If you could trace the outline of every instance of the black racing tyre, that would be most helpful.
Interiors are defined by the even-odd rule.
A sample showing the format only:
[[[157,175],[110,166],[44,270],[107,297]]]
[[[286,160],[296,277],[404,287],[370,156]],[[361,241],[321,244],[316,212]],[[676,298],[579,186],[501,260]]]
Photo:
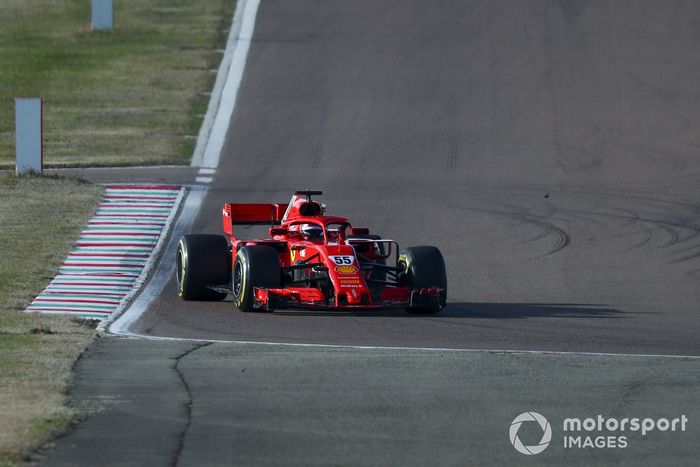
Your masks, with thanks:
[[[197,234],[183,236],[178,245],[176,257],[176,274],[178,289],[178,295],[184,300],[220,301],[225,299],[228,294],[209,289],[209,286],[227,287],[230,279],[229,268],[230,260],[229,246],[226,238],[220,235]]]
[[[255,301],[253,294],[255,287],[264,288],[279,288],[281,283],[281,268],[277,250],[269,246],[260,245],[243,247],[238,251],[233,265],[231,283],[232,294],[235,306],[244,312],[256,311],[254,305]]]
[[[358,261],[361,266],[367,262],[362,260],[359,256],[359,254],[365,253],[369,248],[369,244],[365,245],[361,244],[355,244],[354,248],[358,256]],[[370,274],[370,278],[375,280],[386,281],[386,271],[375,270]],[[382,236],[374,234],[369,234],[365,235],[355,235],[351,238],[363,239],[378,240],[382,239]],[[386,259],[379,259],[374,261],[376,263],[382,265],[386,265]],[[382,254],[386,254],[385,251],[385,244],[379,244],[379,247]]]
[[[407,248],[402,252],[398,259],[399,265],[403,267],[405,272],[405,284],[412,288],[428,288],[435,287],[444,289],[445,291],[439,298],[437,302],[421,305],[415,305],[405,310],[409,313],[422,314],[433,314],[439,312],[446,304],[447,277],[445,263],[442,255],[438,248],[431,246],[417,246]]]

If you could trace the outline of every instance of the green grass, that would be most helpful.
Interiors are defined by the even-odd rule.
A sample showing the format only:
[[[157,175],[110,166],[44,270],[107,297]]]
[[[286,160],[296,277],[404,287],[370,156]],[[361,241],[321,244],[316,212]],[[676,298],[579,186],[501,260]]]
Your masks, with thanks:
[[[44,97],[45,165],[50,166],[92,166],[157,164],[166,163],[185,164],[192,155],[195,140],[186,136],[197,135],[209,98],[201,93],[210,90],[215,76],[210,70],[217,68],[222,55],[215,49],[223,47],[235,4],[234,0],[115,0],[115,30],[110,32],[90,32],[90,0],[1,0],[0,5],[0,167],[14,167],[14,97],[39,96]]]
[[[0,0],[0,168],[14,168],[14,97],[44,97],[45,166],[94,166],[187,163],[191,156],[196,136],[209,99],[203,92],[210,91],[221,55],[216,49],[224,46],[235,0],[115,0],[115,30],[111,32],[90,32],[90,0]],[[94,329],[66,317],[49,317],[21,312],[50,281],[97,204],[102,189],[79,180],[53,177],[16,177],[0,174],[0,401],[0,465],[12,465],[25,461],[27,453],[70,425],[75,413],[64,404],[73,362],[94,337]]]
[[[2,410],[2,422],[0,426],[0,465],[20,462],[30,450],[66,428],[74,416],[72,410],[65,406],[65,392],[68,385],[73,362],[93,338],[94,330],[84,324],[65,317],[52,317],[22,312],[35,296],[42,291],[54,276],[81,230],[96,208],[102,189],[79,180],[55,177],[23,177],[18,179],[10,174],[0,175],[0,243],[2,250],[0,257],[0,406]]]

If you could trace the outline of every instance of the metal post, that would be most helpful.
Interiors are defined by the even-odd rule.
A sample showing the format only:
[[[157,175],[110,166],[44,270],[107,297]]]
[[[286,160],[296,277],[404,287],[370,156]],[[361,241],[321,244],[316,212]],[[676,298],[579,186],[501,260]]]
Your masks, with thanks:
[[[92,11],[91,30],[100,30],[111,31],[113,28],[113,0],[92,0]]]
[[[15,125],[16,147],[16,174],[20,175],[33,172],[38,174],[42,173],[43,163],[43,102],[41,98],[15,98],[16,120]]]

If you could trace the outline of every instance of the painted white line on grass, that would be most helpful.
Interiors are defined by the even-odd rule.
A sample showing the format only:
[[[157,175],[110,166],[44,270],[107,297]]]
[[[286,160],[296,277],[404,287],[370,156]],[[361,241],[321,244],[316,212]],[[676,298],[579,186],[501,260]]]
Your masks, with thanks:
[[[107,170],[122,171],[136,170],[161,169],[181,169],[186,168],[186,166],[178,165],[139,165],[137,166],[115,166],[85,167],[55,168],[45,169],[45,172],[63,172],[86,171],[103,171]]]

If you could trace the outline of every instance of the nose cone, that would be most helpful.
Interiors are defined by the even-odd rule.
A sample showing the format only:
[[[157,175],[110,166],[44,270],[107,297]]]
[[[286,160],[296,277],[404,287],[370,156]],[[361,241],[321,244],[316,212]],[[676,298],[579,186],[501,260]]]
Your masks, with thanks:
[[[335,287],[337,306],[350,305],[368,305],[372,304],[372,298],[364,277],[354,249],[350,246],[345,245],[341,245],[336,247],[329,247],[327,251],[328,252],[327,263],[329,271],[329,275]]]
[[[337,265],[332,268],[331,277],[336,286],[336,293],[339,297],[344,294],[348,305],[362,305],[371,304],[371,297],[368,288],[359,265],[356,261],[352,264],[346,265]]]

